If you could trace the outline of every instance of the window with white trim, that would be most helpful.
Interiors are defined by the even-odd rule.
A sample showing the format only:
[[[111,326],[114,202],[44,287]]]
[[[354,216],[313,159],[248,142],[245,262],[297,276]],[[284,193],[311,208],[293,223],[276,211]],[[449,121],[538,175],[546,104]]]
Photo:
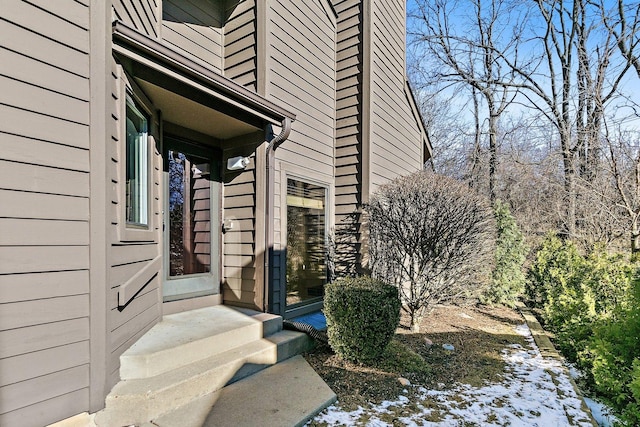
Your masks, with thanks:
[[[125,214],[127,227],[148,228],[149,224],[149,215],[148,211],[149,201],[148,187],[149,173],[148,133],[149,119],[136,105],[132,98],[127,95],[126,104],[126,141],[125,156],[126,160],[125,173]]]

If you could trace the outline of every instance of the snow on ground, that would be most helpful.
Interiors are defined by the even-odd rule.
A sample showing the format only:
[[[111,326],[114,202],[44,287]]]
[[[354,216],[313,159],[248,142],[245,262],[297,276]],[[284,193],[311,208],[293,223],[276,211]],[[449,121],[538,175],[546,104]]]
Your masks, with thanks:
[[[392,420],[408,426],[502,426],[521,427],[574,426],[592,426],[589,417],[581,408],[581,400],[577,395],[560,361],[542,358],[527,325],[516,326],[516,332],[526,337],[529,344],[527,349],[517,344],[508,345],[501,354],[507,365],[502,382],[489,384],[479,388],[462,383],[449,390],[431,390],[415,385],[396,400],[384,402],[380,405],[349,412],[341,410],[339,403],[328,408],[316,417],[315,421],[330,426],[355,425],[375,427],[390,425]]]
[[[597,422],[599,426],[604,427],[609,427],[613,425],[618,419],[611,413],[611,409],[602,403],[593,399],[585,397],[585,402],[591,411],[594,418]]]

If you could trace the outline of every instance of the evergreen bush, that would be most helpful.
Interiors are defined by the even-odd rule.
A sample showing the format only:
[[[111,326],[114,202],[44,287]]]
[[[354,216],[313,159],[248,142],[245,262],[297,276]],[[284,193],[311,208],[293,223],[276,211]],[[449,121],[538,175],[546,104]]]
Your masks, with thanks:
[[[595,247],[588,256],[582,256],[571,242],[563,241],[549,234],[540,248],[528,276],[527,291],[532,303],[542,310],[545,327],[554,333],[556,345],[569,360],[577,363],[586,376],[587,386],[616,410],[623,426],[640,426],[640,277],[636,272],[637,265],[620,255],[610,255],[601,247]]]
[[[401,304],[396,287],[371,278],[367,276],[363,276],[355,278],[341,278],[325,287],[324,310],[327,321],[327,331],[330,345],[337,354],[347,360],[359,362],[370,362],[379,358],[391,340],[399,323]]]
[[[596,393],[610,405],[618,410],[623,425],[634,426],[640,425],[640,279],[636,278],[634,282],[635,292],[628,292],[630,296],[625,303],[618,304],[611,315],[595,324],[590,337],[579,355],[579,363],[588,376],[589,383]]]
[[[527,248],[524,242],[524,237],[506,204],[498,200],[494,207],[497,229],[497,235],[495,257],[495,265],[489,286],[480,299],[482,303],[493,304],[501,304],[513,307],[524,291],[526,280],[523,268],[527,252]]]

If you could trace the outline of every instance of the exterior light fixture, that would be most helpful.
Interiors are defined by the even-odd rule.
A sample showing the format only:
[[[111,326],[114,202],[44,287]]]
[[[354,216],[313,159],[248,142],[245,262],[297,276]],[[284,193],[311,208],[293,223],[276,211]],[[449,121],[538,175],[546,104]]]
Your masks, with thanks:
[[[239,170],[243,170],[247,167],[250,162],[250,160],[248,157],[238,156],[237,157],[233,157],[228,159],[227,164],[227,169],[232,171]]]

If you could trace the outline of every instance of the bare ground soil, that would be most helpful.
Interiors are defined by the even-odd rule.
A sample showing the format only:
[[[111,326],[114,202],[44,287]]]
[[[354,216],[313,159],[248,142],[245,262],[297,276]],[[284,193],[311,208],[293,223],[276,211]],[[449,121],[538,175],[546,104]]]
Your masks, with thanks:
[[[309,353],[305,354],[305,358],[337,395],[340,406],[346,410],[354,410],[359,406],[364,407],[368,404],[378,404],[386,400],[396,399],[406,388],[398,379],[406,378],[413,384],[418,384],[428,388],[446,389],[456,383],[464,383],[479,387],[487,382],[499,381],[505,365],[500,352],[509,344],[526,345],[524,338],[514,332],[514,326],[524,323],[524,319],[517,311],[503,307],[475,307],[439,306],[422,321],[420,333],[413,333],[408,329],[409,319],[404,315],[394,339],[422,357],[429,368],[407,370],[406,365],[389,363],[368,366],[347,362],[337,356],[327,347],[319,347]],[[451,344],[456,348],[452,351],[443,348],[443,344]]]

